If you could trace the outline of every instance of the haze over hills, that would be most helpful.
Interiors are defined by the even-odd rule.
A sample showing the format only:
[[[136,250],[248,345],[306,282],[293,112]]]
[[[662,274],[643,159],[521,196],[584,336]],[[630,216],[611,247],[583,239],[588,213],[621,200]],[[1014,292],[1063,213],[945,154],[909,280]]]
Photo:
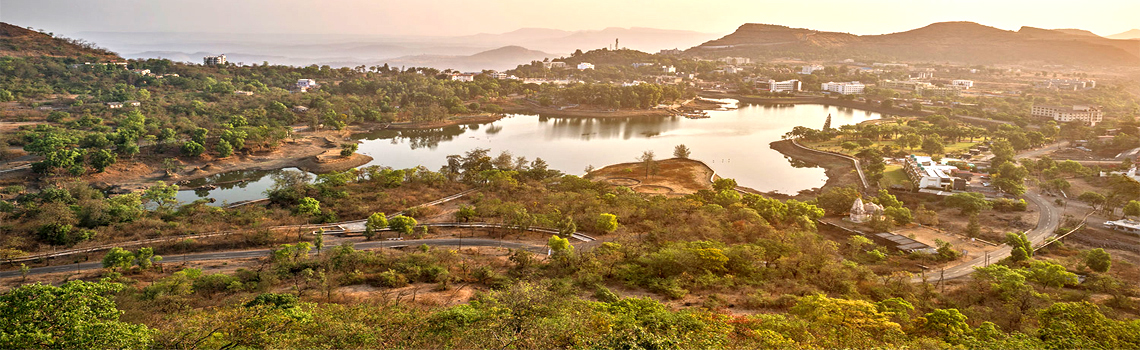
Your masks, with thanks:
[[[507,46],[518,46],[543,52],[562,53],[606,47],[618,39],[620,46],[650,52],[666,49],[691,47],[722,35],[688,31],[645,28],[607,28],[600,30],[571,31],[540,28],[523,28],[512,32],[448,37],[304,34],[155,33],[88,32],[78,33],[79,37],[99,43],[131,58],[167,58],[180,61],[198,62],[204,54],[226,53],[232,62],[258,63],[263,62],[301,66],[313,64],[344,66],[369,65],[387,60],[414,61],[408,57],[421,56],[418,60],[439,61],[445,58],[436,56],[469,56]],[[465,62],[486,62],[495,68],[516,63],[517,54],[500,61],[469,59]]]
[[[1131,29],[1131,30],[1124,32],[1112,35],[1106,36],[1106,38],[1113,39],[1127,40],[1130,39],[1140,39],[1140,29]]]
[[[374,62],[369,65],[379,65],[386,64],[397,67],[404,66],[429,67],[443,70],[452,69],[460,71],[503,70],[511,69],[521,64],[525,64],[537,60],[541,61],[545,58],[554,58],[559,56],[518,46],[507,46],[499,48],[465,56],[423,55],[408,56]]]
[[[844,33],[826,32],[768,24],[746,24],[738,28],[736,32],[691,49],[690,53],[703,56],[794,57],[805,59],[848,59],[879,61],[914,61],[980,64],[1004,64],[1027,63],[1114,66],[1140,66],[1140,41],[1116,40],[1081,34],[1075,34],[1070,30],[1049,30],[1023,26],[1019,31],[1008,31],[971,22],[943,22],[904,32],[880,35],[855,35]]]

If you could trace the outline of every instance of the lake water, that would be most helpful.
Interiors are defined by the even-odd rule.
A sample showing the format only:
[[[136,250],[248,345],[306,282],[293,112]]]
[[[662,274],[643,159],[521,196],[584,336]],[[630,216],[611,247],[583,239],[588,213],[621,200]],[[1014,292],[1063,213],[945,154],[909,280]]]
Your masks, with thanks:
[[[722,177],[733,178],[741,185],[763,191],[775,191],[788,194],[822,186],[827,179],[823,168],[796,166],[768,145],[796,126],[821,128],[828,115],[832,115],[832,127],[881,118],[879,113],[834,106],[801,104],[797,105],[743,105],[738,108],[708,111],[709,119],[689,119],[682,117],[564,118],[524,115],[514,115],[492,123],[460,125],[441,128],[413,130],[385,130],[354,136],[362,141],[358,152],[373,157],[372,165],[408,168],[422,165],[436,171],[446,163],[446,156],[464,153],[475,148],[489,148],[493,157],[506,150],[516,157],[523,156],[530,160],[540,157],[552,168],[571,174],[583,174],[586,166],[600,167],[616,163],[633,162],[645,151],[653,151],[659,159],[671,158],[675,145],[684,144],[692,150],[690,158],[704,161]],[[262,191],[273,184],[268,172],[255,172],[242,175],[254,179],[244,185],[197,192],[181,191],[179,199],[185,201],[209,196],[217,199],[217,204],[264,197]]]

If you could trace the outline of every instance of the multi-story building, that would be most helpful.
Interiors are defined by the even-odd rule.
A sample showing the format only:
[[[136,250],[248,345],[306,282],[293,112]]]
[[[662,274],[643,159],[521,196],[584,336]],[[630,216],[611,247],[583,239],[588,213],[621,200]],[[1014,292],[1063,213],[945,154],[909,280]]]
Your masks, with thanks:
[[[740,65],[747,64],[751,63],[751,59],[743,57],[725,57],[717,59],[718,61],[733,65]]]
[[[736,74],[741,73],[745,70],[743,68],[734,66],[727,66],[723,68],[724,73],[729,74]]]
[[[965,180],[952,176],[953,171],[958,167],[948,165],[944,165],[933,161],[932,157],[910,155],[904,158],[903,167],[909,179],[917,189],[924,189],[929,188],[951,190],[964,190],[966,184]]]
[[[661,55],[679,55],[683,53],[683,50],[678,49],[674,48],[676,49],[663,49],[659,51],[660,56]]]
[[[857,81],[851,82],[830,82],[821,84],[821,90],[845,95],[854,94],[859,94],[863,93],[865,89],[865,85]]]
[[[960,87],[964,89],[969,89],[973,87],[974,83],[972,80],[958,79],[951,81],[951,85],[956,87]]]
[[[463,74],[454,74],[451,76],[451,80],[458,81],[469,82],[474,81],[475,74],[465,73],[461,73]]]
[[[543,62],[544,67],[548,69],[564,69],[568,66],[565,62],[559,61],[550,61],[546,62]]]
[[[1031,116],[1042,118],[1051,118],[1056,121],[1061,122],[1082,122],[1091,125],[1095,125],[1103,120],[1103,113],[1099,107],[1076,105],[1071,107],[1043,106],[1034,105],[1031,109]]]
[[[791,92],[800,91],[802,86],[800,81],[796,80],[792,80],[782,81],[778,82],[774,80],[769,80],[766,82],[761,82],[761,87],[766,86],[768,92]]]
[[[302,92],[306,92],[311,89],[319,87],[319,84],[315,80],[311,79],[299,79],[295,85],[296,90]]]
[[[812,74],[816,71],[821,71],[825,69],[825,67],[821,65],[806,65],[801,68],[800,74],[808,75]]]
[[[1051,79],[1049,80],[1041,81],[1034,84],[1036,88],[1050,89],[1074,91],[1095,88],[1096,84],[1096,80],[1078,79]]]
[[[932,84],[927,82],[912,80],[884,80],[879,83],[878,87],[917,93],[921,93],[925,89],[936,87]]]
[[[226,60],[226,56],[223,54],[215,56],[205,56],[203,59],[203,64],[208,66],[219,65],[225,65],[227,61]]]

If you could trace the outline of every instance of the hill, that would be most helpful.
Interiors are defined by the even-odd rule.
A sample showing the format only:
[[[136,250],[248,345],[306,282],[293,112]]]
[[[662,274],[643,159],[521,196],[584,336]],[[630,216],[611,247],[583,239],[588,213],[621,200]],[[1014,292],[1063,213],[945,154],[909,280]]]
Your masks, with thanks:
[[[64,57],[72,57],[87,60],[121,60],[117,54],[95,46],[94,44],[83,41],[56,37],[6,23],[0,22],[0,56],[30,57],[39,56]]]
[[[1140,29],[1133,29],[1128,31],[1112,35],[1107,36],[1106,38],[1113,39],[1119,39],[1123,40],[1134,39],[1140,39]]]
[[[385,60],[375,64],[382,64],[386,63],[393,66],[406,66],[429,67],[439,69],[453,69],[461,71],[504,70],[514,68],[520,64],[524,64],[543,59],[557,57],[556,55],[540,51],[532,50],[518,46],[506,46],[501,48],[480,52],[472,55],[462,56],[440,55],[420,55],[406,56]]]
[[[856,35],[765,24],[745,24],[729,35],[706,43],[689,50],[693,55],[704,56],[792,57],[806,59],[825,59],[892,60],[916,62],[946,62],[976,64],[1044,63],[1053,64],[1109,66],[1140,66],[1140,41],[1116,40],[1065,30],[1052,30],[1029,27],[1024,27],[1017,31],[1008,31],[971,22],[943,22],[908,31],[881,35]]]
[[[1086,30],[1080,29],[1052,29],[1055,31],[1064,33],[1069,34],[1086,36],[1097,37],[1101,37],[1096,34]]]

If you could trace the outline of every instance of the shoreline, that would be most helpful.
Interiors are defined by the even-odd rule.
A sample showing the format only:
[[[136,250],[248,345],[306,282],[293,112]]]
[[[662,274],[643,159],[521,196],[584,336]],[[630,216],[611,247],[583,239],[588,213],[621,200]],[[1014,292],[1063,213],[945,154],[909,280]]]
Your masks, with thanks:
[[[742,96],[737,94],[702,92],[698,95],[707,98],[726,98],[738,100],[742,103],[774,105],[775,104],[813,104],[858,109],[882,114],[885,116],[891,115],[900,116],[925,116],[931,114],[929,111],[917,112],[909,109],[889,108],[885,108],[864,102],[853,101],[847,101],[824,97],[818,97],[804,96],[785,98],[769,98]]]
[[[805,165],[811,165],[824,168],[827,180],[821,188],[802,191],[794,197],[805,196],[816,196],[826,189],[841,187],[853,187],[857,190],[861,189],[859,176],[850,160],[844,158],[807,151],[794,146],[791,140],[781,140],[770,143],[770,148],[795,161],[801,162]]]

